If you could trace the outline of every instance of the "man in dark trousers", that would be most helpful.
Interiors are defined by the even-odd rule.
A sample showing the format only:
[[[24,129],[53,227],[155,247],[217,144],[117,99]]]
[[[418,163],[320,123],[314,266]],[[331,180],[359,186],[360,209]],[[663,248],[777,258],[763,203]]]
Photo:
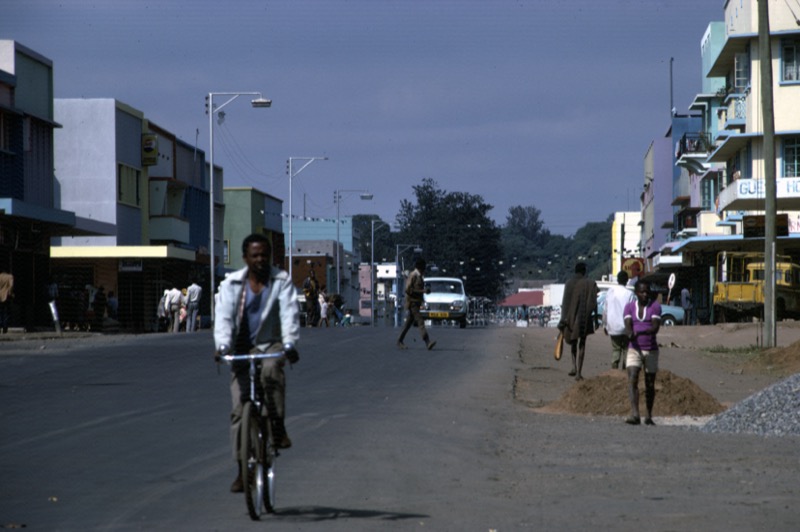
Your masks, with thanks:
[[[597,323],[596,315],[598,287],[594,281],[586,277],[587,268],[585,262],[576,263],[574,276],[568,280],[565,286],[561,309],[561,319],[557,327],[564,335],[564,340],[571,346],[572,362],[572,368],[569,374],[579,381],[583,379],[582,374],[582,368],[585,352],[586,335],[593,334]]]
[[[403,349],[407,349],[403,341],[413,323],[417,325],[428,350],[432,350],[436,343],[430,340],[425,324],[420,312],[420,308],[424,300],[424,294],[430,293],[430,288],[426,289],[424,285],[424,273],[426,268],[426,264],[425,260],[420,258],[415,263],[415,269],[411,273],[408,278],[405,285],[405,296],[406,300],[405,305],[408,310],[408,314],[405,321],[403,329],[398,339],[397,344],[398,348]]]
[[[303,290],[306,300],[305,304],[307,313],[306,318],[306,323],[308,327],[317,327],[320,317],[320,307],[318,299],[319,298],[320,284],[315,275],[315,271],[311,269],[308,276],[303,283]]]

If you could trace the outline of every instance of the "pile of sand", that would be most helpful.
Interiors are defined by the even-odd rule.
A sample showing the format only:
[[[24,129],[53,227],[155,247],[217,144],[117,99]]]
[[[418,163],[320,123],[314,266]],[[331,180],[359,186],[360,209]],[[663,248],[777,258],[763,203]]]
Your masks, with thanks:
[[[598,376],[579,381],[557,400],[541,408],[542,412],[619,416],[624,416],[630,413],[627,376],[626,372],[618,370],[610,370]],[[724,411],[725,407],[712,396],[703,390],[690,380],[676,375],[667,370],[659,370],[656,381],[656,397],[653,412],[653,416],[698,416],[713,415]],[[640,410],[645,413],[643,380],[640,376]]]
[[[796,342],[788,346],[772,348],[763,351],[744,366],[748,369],[763,370],[769,371],[788,376],[800,372],[800,342]]]
[[[557,400],[541,408],[542,412],[618,416],[628,415],[630,411],[626,371],[610,370],[601,375],[578,382],[568,390]],[[658,416],[705,416],[718,414],[726,409],[723,405],[689,379],[678,376],[667,370],[659,370],[656,381],[656,396],[653,415]],[[800,372],[800,341],[785,347],[779,347],[765,350],[745,364],[744,368],[750,371],[767,371],[787,376]],[[645,412],[644,397],[644,382],[640,379],[640,411]]]

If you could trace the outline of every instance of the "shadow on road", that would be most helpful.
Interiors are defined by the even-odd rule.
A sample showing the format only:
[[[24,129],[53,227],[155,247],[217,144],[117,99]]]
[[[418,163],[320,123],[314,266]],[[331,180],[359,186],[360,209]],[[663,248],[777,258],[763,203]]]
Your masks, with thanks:
[[[411,519],[425,519],[431,516],[424,514],[402,513],[389,512],[369,510],[349,509],[325,507],[312,506],[310,507],[284,508],[279,509],[273,516],[275,518],[284,518],[288,520],[303,522],[318,522],[331,521],[341,519],[375,519],[387,521],[401,521]]]

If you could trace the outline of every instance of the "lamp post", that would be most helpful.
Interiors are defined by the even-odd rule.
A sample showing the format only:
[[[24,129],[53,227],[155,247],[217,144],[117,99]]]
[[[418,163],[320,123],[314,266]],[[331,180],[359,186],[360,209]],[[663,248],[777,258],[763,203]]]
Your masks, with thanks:
[[[396,293],[395,304],[395,326],[399,326],[400,319],[400,311],[402,299],[401,296],[402,291],[400,286],[402,277],[401,276],[399,257],[401,253],[410,248],[414,248],[415,253],[422,253],[422,248],[417,244],[396,244],[396,280],[395,289]]]
[[[336,269],[336,293],[341,295],[340,272],[340,206],[342,198],[342,193],[360,193],[360,199],[365,200],[372,200],[373,196],[368,190],[348,190],[340,189],[334,191],[334,201],[337,206],[336,235],[336,247],[335,251]],[[351,238],[352,236],[352,221],[351,223]]]
[[[375,287],[374,270],[374,234],[376,221],[379,225],[379,229],[382,226],[390,227],[389,225],[381,221],[372,219],[371,222],[371,259],[370,263],[371,269],[371,273],[370,277],[371,285],[370,291],[371,297],[371,303],[370,307],[371,313],[371,326],[375,326],[375,304],[374,291]]]
[[[288,270],[290,282],[294,283],[293,276],[293,225],[292,196],[293,198],[292,188],[293,178],[305,169],[310,164],[317,160],[328,160],[328,157],[289,157],[288,162],[289,188],[289,266]],[[293,170],[293,162],[296,160],[305,161],[303,165],[296,171]]]
[[[213,116],[217,114],[226,106],[240,96],[256,96],[250,101],[253,108],[269,108],[273,102],[269,99],[265,99],[261,92],[209,92],[206,98],[206,112],[209,118],[209,166],[210,170],[209,175],[210,233],[209,241],[210,269],[210,307],[212,324],[214,319],[215,273],[216,264],[215,257],[215,220],[214,213],[215,209],[214,150],[214,132],[213,127],[214,123]],[[214,104],[214,96],[229,96],[225,102],[218,106]]]

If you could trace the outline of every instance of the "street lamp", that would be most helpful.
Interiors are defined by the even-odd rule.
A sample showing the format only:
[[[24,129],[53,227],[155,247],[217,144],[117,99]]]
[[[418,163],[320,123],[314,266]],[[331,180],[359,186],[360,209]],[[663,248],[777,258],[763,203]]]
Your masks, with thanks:
[[[371,276],[370,274],[371,286],[370,290],[371,298],[371,303],[370,307],[371,313],[371,326],[375,326],[375,304],[374,291],[375,287],[374,270],[374,234],[376,221],[379,225],[379,229],[382,226],[390,227],[387,223],[373,219],[371,222],[371,259],[370,263],[371,269]]]
[[[373,196],[368,190],[346,190],[340,189],[334,191],[334,201],[337,206],[336,237],[336,247],[335,251],[336,269],[336,293],[341,295],[340,278],[340,254],[339,250],[340,246],[340,206],[342,198],[342,193],[360,193],[360,200],[372,200]],[[352,221],[351,223],[351,238],[352,236]]]
[[[401,281],[401,275],[399,258],[401,253],[413,247],[415,253],[422,253],[422,248],[417,244],[396,244],[396,280],[395,289],[396,293],[395,306],[395,326],[399,326],[400,319],[400,311],[402,298],[401,295],[403,292],[400,287]]]
[[[288,270],[290,282],[294,283],[293,276],[293,233],[292,188],[293,178],[305,169],[310,164],[317,160],[328,160],[328,157],[290,157],[288,161],[289,187],[289,268]],[[305,161],[305,163],[295,172],[293,169],[293,162],[296,160]]]
[[[206,98],[206,112],[209,118],[209,164],[210,170],[209,174],[210,234],[209,252],[210,258],[210,281],[211,321],[214,321],[215,271],[216,266],[215,255],[215,228],[214,213],[215,209],[214,160],[214,132],[213,127],[214,123],[213,116],[217,114],[226,106],[240,96],[256,96],[250,101],[253,108],[269,108],[273,102],[269,99],[265,99],[261,92],[209,92]],[[214,104],[214,96],[230,96],[225,102],[218,106]]]

